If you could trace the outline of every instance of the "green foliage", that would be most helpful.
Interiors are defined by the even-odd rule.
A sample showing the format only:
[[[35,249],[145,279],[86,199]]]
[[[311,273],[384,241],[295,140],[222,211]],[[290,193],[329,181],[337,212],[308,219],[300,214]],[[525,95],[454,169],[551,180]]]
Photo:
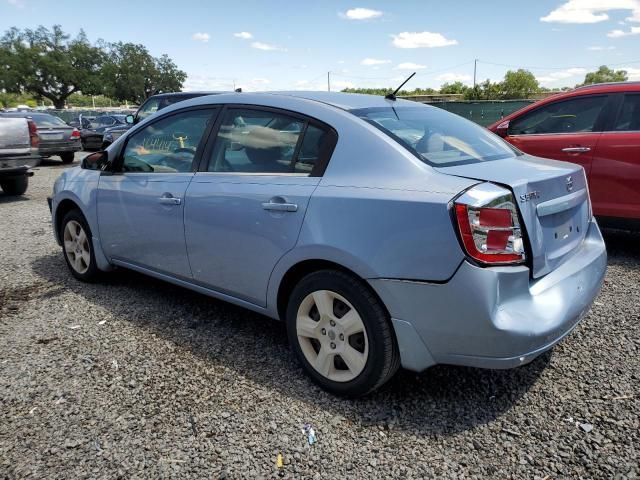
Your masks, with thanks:
[[[440,91],[441,94],[464,94],[470,88],[460,81],[457,81],[453,83],[445,83],[441,86]]]
[[[86,95],[106,95],[111,98],[140,103],[149,96],[160,91],[180,91],[187,75],[166,55],[156,58],[152,57],[143,45],[117,43],[112,45],[101,41],[91,44],[82,30],[73,40],[59,25],[54,25],[51,30],[41,26],[34,30],[11,28],[0,39],[0,90],[9,94],[29,95],[40,104],[43,99],[48,99],[58,108],[63,108],[68,99],[75,93],[81,92]],[[0,102],[14,102],[4,96]],[[82,97],[73,97],[78,101]]]
[[[146,47],[140,44],[118,42],[109,46],[107,59],[102,70],[102,77],[105,94],[110,97],[140,103],[153,94],[164,91],[180,91],[186,78],[186,73],[178,69],[175,63],[166,55],[156,58],[150,55]]]
[[[0,87],[7,92],[16,94],[31,93],[38,99],[46,98],[52,101],[57,108],[63,108],[66,99],[75,92],[81,90],[87,93],[95,93],[99,88],[98,74],[104,59],[103,51],[91,45],[82,31],[73,39],[62,31],[60,25],[56,25],[50,30],[41,26],[35,30],[27,29],[23,31],[12,27],[0,40],[0,64],[4,66],[0,74]]]
[[[611,82],[623,82],[628,80],[628,76],[627,71],[623,70],[619,70],[615,71],[604,65],[600,66],[598,70],[594,72],[590,72],[586,74],[584,82],[577,86],[591,84]]]
[[[534,94],[538,93],[540,89],[538,81],[532,73],[523,69],[519,69],[516,71],[507,71],[501,86],[502,97],[510,99],[520,99],[531,98]]]

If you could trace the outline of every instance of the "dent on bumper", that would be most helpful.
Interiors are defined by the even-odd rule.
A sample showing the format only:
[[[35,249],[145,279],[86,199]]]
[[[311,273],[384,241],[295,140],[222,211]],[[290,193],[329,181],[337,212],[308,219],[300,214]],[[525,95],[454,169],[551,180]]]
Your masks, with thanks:
[[[444,363],[489,368],[508,368],[529,362],[565,337],[586,314],[602,285],[606,268],[606,249],[597,224],[593,220],[585,240],[572,256],[550,273],[535,281],[531,281],[528,267],[507,267],[479,268],[465,261],[447,284],[434,284],[408,281],[375,279],[369,281],[390,311],[400,347],[403,367],[413,370],[420,371],[436,363]]]

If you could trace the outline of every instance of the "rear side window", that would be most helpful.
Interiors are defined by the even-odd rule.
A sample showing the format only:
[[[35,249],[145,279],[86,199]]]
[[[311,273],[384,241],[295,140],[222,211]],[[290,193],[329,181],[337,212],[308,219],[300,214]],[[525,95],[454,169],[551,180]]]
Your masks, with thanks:
[[[328,129],[310,123],[306,120],[283,113],[253,109],[228,109],[220,126],[208,166],[209,172],[228,172],[266,174],[287,174],[294,173],[311,175],[317,165],[330,154],[328,150],[331,141]]]
[[[546,134],[592,132],[595,128],[596,122],[605,104],[607,97],[603,96],[592,96],[576,98],[552,103],[541,107],[525,114],[511,121],[508,133],[512,135]]]
[[[640,94],[626,94],[614,128],[615,131],[640,131]]]

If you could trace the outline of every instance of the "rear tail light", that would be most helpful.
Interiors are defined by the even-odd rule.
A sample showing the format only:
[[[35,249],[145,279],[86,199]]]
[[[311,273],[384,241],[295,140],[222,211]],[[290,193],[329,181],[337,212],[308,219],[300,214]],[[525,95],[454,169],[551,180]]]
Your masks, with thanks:
[[[32,148],[37,148],[39,144],[39,136],[37,131],[37,127],[34,121],[30,120],[27,121],[28,125],[30,140],[30,144]]]
[[[80,131],[78,129],[74,128],[71,134],[70,138],[74,139],[75,138],[80,138],[81,136]]]
[[[506,264],[520,264],[525,262],[524,244],[515,201],[512,193],[508,190],[489,183],[484,183],[468,190],[454,202],[455,217],[462,244],[467,254],[479,263],[487,265]]]

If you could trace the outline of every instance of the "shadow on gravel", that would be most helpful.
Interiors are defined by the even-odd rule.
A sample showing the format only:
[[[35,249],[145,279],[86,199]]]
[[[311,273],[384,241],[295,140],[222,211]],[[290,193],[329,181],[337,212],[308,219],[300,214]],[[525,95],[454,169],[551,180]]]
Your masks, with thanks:
[[[0,189],[0,204],[9,203],[24,202],[29,200],[29,196],[19,195],[8,195],[3,192]]]
[[[383,388],[364,399],[346,400],[329,395],[311,383],[299,366],[288,345],[284,324],[229,304],[129,271],[121,270],[108,274],[100,284],[84,284],[75,280],[68,271],[61,254],[39,257],[32,264],[33,269],[50,287],[53,293],[44,292],[35,298],[45,299],[69,291],[81,296],[88,302],[109,310],[120,320],[150,331],[181,348],[187,349],[213,365],[231,369],[283,398],[292,397],[324,409],[339,418],[344,417],[357,426],[378,426],[408,431],[414,434],[452,434],[490,422],[512,407],[535,383],[550,361],[551,353],[547,353],[526,366],[510,370],[493,371],[458,367],[436,366],[419,375],[402,370]]]
[[[603,229],[602,232],[606,244],[608,256],[608,265],[622,265],[632,262],[635,266],[640,258],[640,232],[631,232],[623,230],[609,229]]]

